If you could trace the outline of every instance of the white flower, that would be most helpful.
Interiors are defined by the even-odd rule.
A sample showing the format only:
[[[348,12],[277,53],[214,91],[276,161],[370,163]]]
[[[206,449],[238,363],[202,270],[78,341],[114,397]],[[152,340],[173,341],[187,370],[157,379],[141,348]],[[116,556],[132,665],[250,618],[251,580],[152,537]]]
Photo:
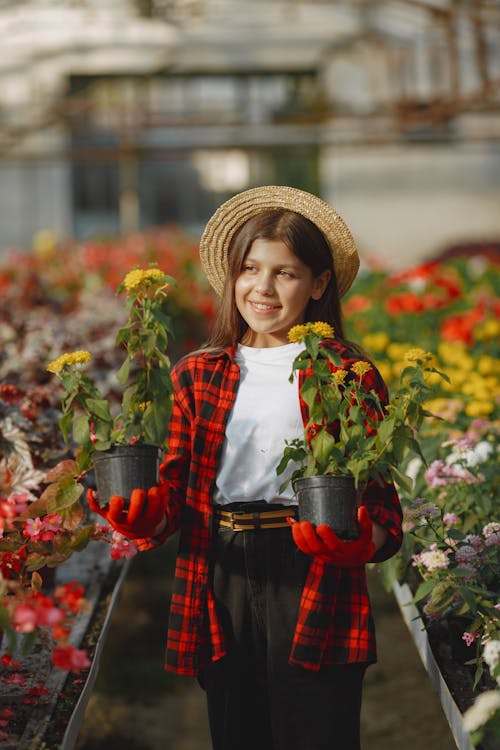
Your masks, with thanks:
[[[492,535],[500,532],[500,523],[498,522],[491,522],[484,526],[484,527],[482,531],[484,537],[487,538]]]
[[[491,639],[487,641],[484,647],[483,652],[483,658],[488,666],[491,674],[500,661],[500,640]]]
[[[409,477],[414,481],[415,481],[420,471],[423,466],[423,462],[418,456],[413,458],[409,461],[405,471],[405,474]]]
[[[469,733],[475,731],[482,726],[494,715],[496,711],[500,710],[500,691],[496,690],[482,692],[476,699],[475,703],[465,712],[463,721],[464,727]]]
[[[447,554],[437,548],[437,544],[435,543],[430,546],[428,550],[422,552],[418,555],[413,556],[415,560],[426,568],[430,572],[443,568],[447,568],[449,565],[449,560]]]

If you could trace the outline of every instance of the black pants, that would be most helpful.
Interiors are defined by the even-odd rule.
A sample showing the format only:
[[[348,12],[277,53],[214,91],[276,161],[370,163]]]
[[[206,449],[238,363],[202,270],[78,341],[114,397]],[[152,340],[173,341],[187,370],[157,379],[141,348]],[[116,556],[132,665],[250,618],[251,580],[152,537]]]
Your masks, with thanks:
[[[208,712],[214,750],[360,750],[359,734],[362,682],[366,665],[326,665],[316,672],[288,663],[302,590],[309,564],[308,558],[296,548],[289,528],[238,532],[220,528],[215,537],[213,583],[217,606],[228,644],[228,655],[206,668],[200,680],[207,693]]]

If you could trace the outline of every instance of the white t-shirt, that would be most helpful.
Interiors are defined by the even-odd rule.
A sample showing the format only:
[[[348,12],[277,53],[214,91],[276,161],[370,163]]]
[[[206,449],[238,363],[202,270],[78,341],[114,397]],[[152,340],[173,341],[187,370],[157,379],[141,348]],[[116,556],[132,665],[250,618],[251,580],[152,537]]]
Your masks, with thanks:
[[[277,347],[257,348],[239,345],[236,354],[236,361],[240,369],[240,382],[235,402],[226,427],[226,437],[216,481],[215,503],[222,505],[235,502],[265,500],[269,502],[293,504],[294,498],[291,483],[280,496],[279,488],[298,466],[289,463],[284,474],[276,475],[276,468],[282,457],[285,441],[303,437],[304,432],[299,400],[297,378],[289,382],[293,361],[302,348],[301,344],[289,344]]]

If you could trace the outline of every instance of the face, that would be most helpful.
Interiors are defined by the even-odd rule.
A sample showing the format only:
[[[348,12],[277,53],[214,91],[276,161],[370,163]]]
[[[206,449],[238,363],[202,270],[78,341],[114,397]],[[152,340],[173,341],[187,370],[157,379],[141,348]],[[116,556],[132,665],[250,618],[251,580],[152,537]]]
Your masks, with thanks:
[[[235,284],[235,299],[238,310],[249,327],[242,341],[243,344],[259,348],[278,346],[288,343],[287,335],[290,327],[304,322],[305,311],[310,299],[320,299],[330,279],[330,271],[326,270],[314,279],[311,269],[295,256],[288,246],[280,240],[257,239],[252,244]]]

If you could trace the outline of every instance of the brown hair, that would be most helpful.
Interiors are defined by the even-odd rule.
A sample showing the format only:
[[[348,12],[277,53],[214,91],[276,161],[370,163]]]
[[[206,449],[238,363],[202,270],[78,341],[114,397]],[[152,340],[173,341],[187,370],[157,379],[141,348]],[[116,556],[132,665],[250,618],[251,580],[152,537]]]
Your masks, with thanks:
[[[332,325],[337,339],[344,339],[341,308],[331,250],[329,245],[323,234],[314,223],[300,214],[286,209],[279,208],[265,210],[247,220],[235,234],[230,243],[228,259],[228,268],[221,300],[214,324],[213,331],[204,348],[217,349],[240,342],[248,327],[238,310],[235,301],[235,283],[241,271],[245,258],[255,239],[280,240],[285,243],[299,260],[311,269],[314,279],[327,269],[331,271],[331,277],[323,294],[319,300],[310,300],[305,312],[305,322],[323,321]]]

